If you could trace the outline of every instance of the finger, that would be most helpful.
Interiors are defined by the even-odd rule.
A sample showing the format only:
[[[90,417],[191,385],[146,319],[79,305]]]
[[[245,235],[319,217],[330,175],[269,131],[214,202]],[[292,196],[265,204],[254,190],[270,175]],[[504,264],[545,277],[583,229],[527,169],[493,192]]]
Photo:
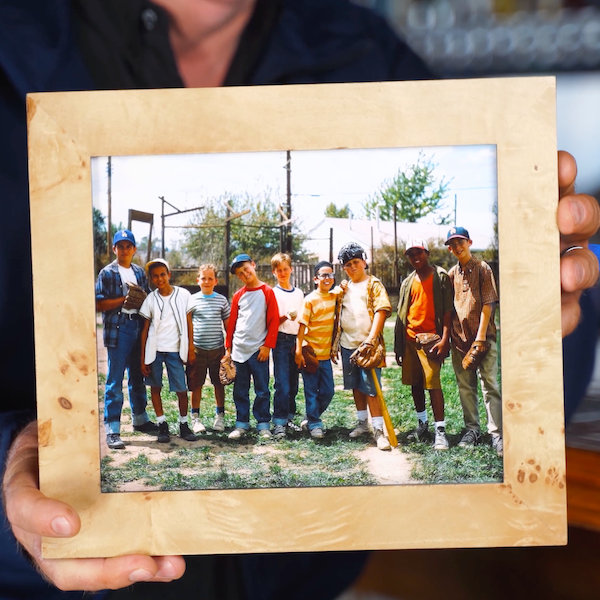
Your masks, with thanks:
[[[567,152],[563,151],[558,151],[558,171],[559,193],[561,198],[567,195],[573,194],[575,189],[575,183],[577,172],[577,167],[576,162],[573,156]]]
[[[581,194],[563,196],[559,202],[557,213],[557,222],[559,230],[561,234],[561,251],[571,245],[587,245],[587,240],[594,235],[600,226],[600,207],[595,199],[589,195]]]
[[[560,265],[561,277],[561,285],[563,292],[574,292],[589,288],[595,284],[598,278],[599,267],[597,257],[589,250],[581,248],[567,252],[562,256]]]
[[[59,588],[64,591],[75,590],[95,591],[105,589],[118,589],[130,586],[133,583],[144,581],[161,582],[168,582],[181,577],[185,570],[185,563],[183,557],[177,556],[171,556],[155,558],[141,555],[130,555],[121,557],[88,559],[41,560],[40,567],[44,574]]]
[[[579,302],[579,298],[582,292],[563,293],[562,295],[561,316],[562,333],[563,337],[573,332],[579,323],[581,311]]]

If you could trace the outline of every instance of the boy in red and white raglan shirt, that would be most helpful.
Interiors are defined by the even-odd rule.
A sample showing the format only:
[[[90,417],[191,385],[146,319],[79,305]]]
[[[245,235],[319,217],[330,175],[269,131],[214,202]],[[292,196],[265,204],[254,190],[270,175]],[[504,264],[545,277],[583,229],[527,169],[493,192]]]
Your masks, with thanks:
[[[250,396],[250,378],[253,382],[255,395],[253,414],[257,422],[257,430],[261,438],[271,438],[270,425],[269,357],[271,351],[276,345],[280,319],[277,302],[273,289],[258,279],[255,269],[255,264],[248,254],[240,254],[233,259],[230,270],[245,285],[233,295],[225,345],[227,355],[230,355],[236,366],[236,376],[234,381],[233,396],[237,413],[235,429],[229,434],[229,439],[242,439],[249,431]]]

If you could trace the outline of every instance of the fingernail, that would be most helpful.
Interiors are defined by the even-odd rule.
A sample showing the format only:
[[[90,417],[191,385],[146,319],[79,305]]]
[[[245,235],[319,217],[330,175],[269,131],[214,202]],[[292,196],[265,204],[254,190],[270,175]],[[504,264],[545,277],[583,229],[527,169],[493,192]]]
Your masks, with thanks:
[[[130,573],[129,579],[132,583],[144,581],[148,581],[154,577],[150,572],[144,569],[138,569]]]
[[[156,575],[156,577],[172,579],[176,576],[176,571],[171,562],[166,560],[163,565],[159,569]]]
[[[69,522],[64,516],[54,518],[51,523],[51,528],[54,533],[60,536],[68,536],[72,535],[72,528]]]
[[[570,210],[574,223],[578,225],[584,221],[585,217],[585,211],[582,205],[579,201],[571,200],[569,203]]]

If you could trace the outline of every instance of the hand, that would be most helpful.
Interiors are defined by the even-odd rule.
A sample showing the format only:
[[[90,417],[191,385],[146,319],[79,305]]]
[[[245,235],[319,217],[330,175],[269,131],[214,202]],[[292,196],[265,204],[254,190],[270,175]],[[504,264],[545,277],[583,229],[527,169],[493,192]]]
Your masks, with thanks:
[[[340,282],[339,286],[341,290],[342,295],[346,292],[348,285],[348,280],[345,280],[345,279]]]
[[[182,556],[171,556],[153,557],[141,555],[132,555],[109,558],[77,559],[44,559],[41,555],[41,536],[63,538],[75,536],[81,528],[80,518],[74,509],[63,502],[45,497],[38,489],[38,452],[37,423],[30,423],[15,440],[8,457],[3,482],[3,495],[7,517],[15,536],[31,557],[42,575],[61,590],[79,590],[92,591],[123,588],[140,581],[168,582],[181,577],[185,570],[185,562]]]
[[[600,228],[600,209],[595,199],[588,195],[575,193],[575,182],[577,167],[574,158],[566,152],[560,151],[558,157],[559,200],[557,214],[557,222],[561,237],[561,253],[573,246],[582,247],[568,252],[561,256],[562,318],[562,332],[564,336],[572,332],[578,324],[580,314],[579,299],[582,291],[594,285],[598,277],[598,261],[592,252],[588,250],[588,239]]]
[[[193,365],[194,364],[196,359],[196,355],[194,350],[192,347],[188,353],[188,360],[187,364],[189,365]]]
[[[261,346],[259,350],[257,360],[260,362],[268,361],[270,353],[270,348],[269,348],[265,346]]]
[[[288,319],[293,321],[296,319],[297,315],[298,314],[296,310],[290,310],[287,315],[286,315]]]
[[[306,366],[305,365],[305,361],[301,351],[295,353],[295,362],[299,370]]]
[[[146,365],[142,360],[141,369],[142,374],[144,377],[148,377],[151,373],[151,369],[150,365]]]

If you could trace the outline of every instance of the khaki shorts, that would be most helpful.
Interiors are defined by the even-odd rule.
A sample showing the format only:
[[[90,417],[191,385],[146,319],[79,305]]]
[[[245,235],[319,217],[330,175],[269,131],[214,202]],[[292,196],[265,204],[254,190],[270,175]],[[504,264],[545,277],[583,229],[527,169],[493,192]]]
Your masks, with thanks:
[[[220,360],[225,355],[225,349],[223,347],[211,350],[206,350],[195,348],[195,362],[191,365],[187,367],[187,373],[188,387],[189,391],[193,391],[198,388],[204,385],[206,379],[207,371],[210,375],[211,383],[215,386],[222,386],[219,377]]]
[[[417,349],[415,341],[408,338],[405,339],[405,351],[402,362],[402,384],[421,387],[422,389],[433,390],[441,389],[440,372],[442,363],[430,358],[423,349]]]

